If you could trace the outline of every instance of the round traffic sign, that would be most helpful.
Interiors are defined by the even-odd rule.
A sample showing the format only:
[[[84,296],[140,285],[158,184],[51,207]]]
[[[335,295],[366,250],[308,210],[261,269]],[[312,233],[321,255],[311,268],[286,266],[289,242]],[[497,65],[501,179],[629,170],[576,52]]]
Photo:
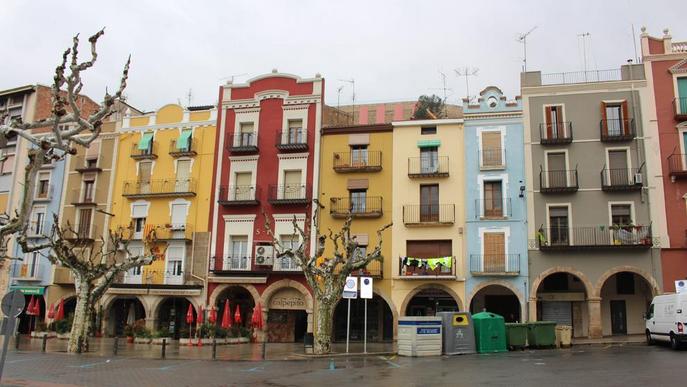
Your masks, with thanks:
[[[0,305],[0,308],[4,314],[8,317],[15,317],[19,316],[22,312],[24,308],[25,304],[25,300],[24,295],[20,290],[15,290],[5,294]]]

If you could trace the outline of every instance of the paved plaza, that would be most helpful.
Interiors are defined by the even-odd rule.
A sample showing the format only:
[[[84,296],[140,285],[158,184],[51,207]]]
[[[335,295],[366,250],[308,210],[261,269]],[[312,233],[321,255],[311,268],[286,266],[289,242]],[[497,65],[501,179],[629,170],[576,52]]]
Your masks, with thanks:
[[[327,385],[337,386],[356,385],[398,386],[402,385],[507,386],[646,386],[681,385],[685,381],[680,371],[687,360],[687,351],[673,351],[664,346],[647,346],[638,344],[577,346],[570,349],[552,350],[532,350],[484,355],[469,355],[450,357],[408,358],[391,355],[379,355],[346,357],[338,356],[319,358],[257,361],[235,360],[195,360],[132,358],[127,356],[73,355],[56,352],[11,351],[8,357],[2,386],[223,386],[246,385],[285,386]]]

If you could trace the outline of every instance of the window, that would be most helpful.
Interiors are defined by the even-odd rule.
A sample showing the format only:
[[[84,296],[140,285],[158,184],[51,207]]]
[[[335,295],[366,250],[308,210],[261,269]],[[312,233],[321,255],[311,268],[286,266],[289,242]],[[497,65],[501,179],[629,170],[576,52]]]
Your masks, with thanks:
[[[369,109],[368,112],[368,120],[367,124],[369,124],[371,125],[376,123],[376,119],[377,111],[376,109]]]
[[[359,213],[365,213],[366,209],[366,198],[367,190],[349,190],[350,204],[350,210],[352,214]]]
[[[228,259],[224,261],[225,270],[247,270],[249,258],[248,255],[248,236],[231,236],[230,238]]]
[[[484,210],[483,217],[504,217],[503,204],[502,181],[488,181],[484,183],[484,199],[483,206]]]
[[[677,92],[679,100],[677,102],[678,113],[683,114],[681,115],[687,114],[687,77],[678,77],[677,80],[678,92]]]
[[[429,126],[425,127],[422,127],[421,130],[421,135],[428,135],[437,134],[437,127],[435,126]]]
[[[569,245],[569,229],[568,206],[564,206],[549,207],[549,217],[550,231],[549,240],[552,245]]]
[[[142,238],[142,234],[145,228],[146,220],[146,217],[136,218],[133,219],[134,227],[134,234],[139,236],[135,239],[140,239]]]
[[[358,246],[355,251],[355,256],[364,258],[365,257],[367,256],[367,245],[358,245]]]
[[[147,155],[152,155],[153,153],[153,139],[154,133],[150,132],[146,133],[143,133],[140,141],[137,148],[140,152],[140,154]]]
[[[41,236],[44,232],[44,227],[45,215],[44,208],[40,210],[34,210],[32,217],[33,218],[30,225],[30,230],[31,234],[35,236]]]
[[[240,132],[238,141],[235,141],[235,146],[250,146],[254,145],[254,122],[244,122],[240,124]]]
[[[606,104],[605,107],[606,122],[608,134],[610,136],[620,136],[622,133],[623,124],[622,126],[622,109],[620,104]]]
[[[547,172],[548,188],[563,188],[568,187],[566,165],[566,154],[563,152],[557,152],[555,153],[547,153],[547,166],[548,170]]]
[[[188,203],[172,203],[171,208],[171,224],[173,230],[180,230],[185,228],[186,219],[187,215]]]
[[[177,141],[176,147],[178,151],[183,152],[189,152],[191,149],[192,139],[191,134],[192,136],[192,130],[188,129],[184,129],[181,133]]]
[[[5,154],[1,156],[0,157],[1,161],[0,162],[0,175],[3,175],[10,174],[13,172],[15,156],[14,154]]]
[[[295,251],[299,246],[300,242],[298,237],[295,235],[280,235],[280,242],[282,246],[285,250],[290,249]],[[298,264],[296,259],[286,256],[281,256],[278,263],[281,270],[298,270],[299,268]]]
[[[635,295],[635,287],[634,274],[629,272],[621,272],[616,274],[616,286],[617,294],[622,295]]]
[[[142,281],[142,266],[132,268],[126,272],[125,282],[131,284],[140,284]],[[129,257],[135,257],[144,255],[144,250],[142,246],[132,246],[128,248],[129,252]]]
[[[288,120],[288,131],[286,141],[289,144],[300,144],[305,143],[304,136],[303,125],[302,120]]]
[[[94,181],[84,181],[83,197],[83,201],[86,202],[90,203],[95,201],[95,194]]]
[[[301,184],[301,170],[296,170],[294,171],[284,171],[284,183],[282,195],[283,195],[283,199],[299,199],[305,197],[305,192],[304,188]]]
[[[351,153],[351,158],[352,166],[366,166],[368,163],[368,145],[350,145]]]
[[[177,166],[176,183],[175,192],[190,192],[191,187],[190,186],[191,160],[177,160]]]
[[[434,173],[438,172],[439,165],[438,158],[438,147],[422,147],[420,151],[421,173]]]
[[[183,284],[183,270],[184,248],[177,246],[170,246],[167,251],[167,258],[165,282],[168,284]]]
[[[254,200],[254,193],[252,185],[252,173],[250,172],[235,173],[235,186],[233,191],[234,197],[231,199],[237,201]]]
[[[631,213],[631,204],[624,204],[620,205],[612,204],[611,207],[611,217],[612,225],[628,225],[633,224]]]
[[[44,199],[49,197],[50,183],[50,172],[40,172],[38,178],[36,192],[36,198],[40,198]]]
[[[94,169],[97,168],[97,158],[95,159],[87,159],[86,162],[86,168],[90,169]]]
[[[501,139],[501,132],[491,131],[481,133],[482,143],[481,141],[482,150],[481,148],[482,155],[481,159],[483,167],[499,167],[503,166],[502,148]]]
[[[439,184],[433,184],[431,185],[420,185],[420,222],[435,222],[439,221]]]
[[[19,276],[23,278],[35,278],[37,273],[37,267],[39,263],[39,259],[40,257],[39,252],[33,252],[25,255],[24,260],[20,267],[20,271]]]
[[[80,239],[88,239],[90,236],[91,223],[92,215],[92,209],[88,208],[89,209],[80,209],[78,216],[78,222],[77,237]]]
[[[609,166],[607,171],[608,175],[608,180],[611,186],[625,186],[630,185],[630,172],[628,166],[627,150],[608,150],[608,156]]]
[[[506,271],[505,240],[505,233],[499,232],[489,232],[483,234],[483,247],[484,255],[482,265],[483,263],[483,271],[488,272],[494,272],[501,273]]]
[[[556,105],[554,106],[548,106],[545,108],[546,114],[546,138],[549,139],[565,138],[565,129],[563,121],[563,105]]]

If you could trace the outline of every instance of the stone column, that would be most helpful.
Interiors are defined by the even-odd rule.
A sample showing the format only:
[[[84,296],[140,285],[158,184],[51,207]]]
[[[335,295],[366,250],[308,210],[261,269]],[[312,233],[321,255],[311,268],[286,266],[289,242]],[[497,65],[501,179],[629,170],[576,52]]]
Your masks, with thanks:
[[[145,322],[145,324],[146,328],[150,330],[151,332],[154,331],[157,324],[157,319],[150,317],[146,317]]]
[[[524,321],[536,321],[537,319],[537,298],[535,297],[530,297],[529,300],[529,312],[528,316],[523,316]]]
[[[589,322],[589,338],[602,338],[601,310],[601,297],[591,297],[587,299],[588,306]]]

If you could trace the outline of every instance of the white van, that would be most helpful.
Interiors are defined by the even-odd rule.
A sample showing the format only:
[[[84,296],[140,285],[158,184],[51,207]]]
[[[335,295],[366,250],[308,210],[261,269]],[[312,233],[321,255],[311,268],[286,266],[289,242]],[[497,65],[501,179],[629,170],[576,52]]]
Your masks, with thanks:
[[[678,349],[681,343],[687,342],[687,293],[680,294],[671,294],[656,296],[653,300],[646,317],[646,334],[647,344],[651,345],[656,341],[669,341],[673,349]]]

